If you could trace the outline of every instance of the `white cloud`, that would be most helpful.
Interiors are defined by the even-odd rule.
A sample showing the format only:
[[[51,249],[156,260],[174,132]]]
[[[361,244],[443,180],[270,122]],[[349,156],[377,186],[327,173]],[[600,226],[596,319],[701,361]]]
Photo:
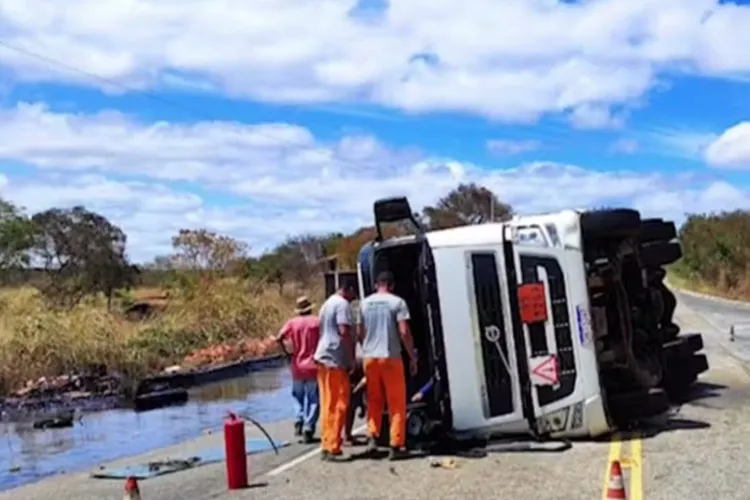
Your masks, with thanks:
[[[307,232],[348,231],[370,222],[372,202],[382,196],[407,195],[417,211],[461,182],[478,182],[496,191],[502,199],[526,214],[565,208],[625,204],[642,208],[647,214],[682,219],[684,212],[744,206],[749,194],[724,182],[703,183],[687,175],[674,177],[653,172],[599,171],[553,162],[531,162],[511,169],[488,170],[459,159],[433,157],[416,151],[396,150],[369,136],[345,136],[334,142],[324,142],[303,127],[287,124],[249,125],[225,122],[207,122],[192,124],[140,123],[112,111],[90,116],[53,113],[38,105],[23,105],[0,116],[0,194],[35,211],[49,207],[82,204],[109,217],[128,233],[133,257],[143,260],[168,250],[170,238],[181,227],[207,227],[245,240],[258,252],[292,235]],[[33,178],[17,175],[18,164],[37,169]]]
[[[717,167],[745,169],[750,168],[750,122],[740,122],[734,126],[727,129],[706,147],[704,152],[706,163]]]
[[[707,149],[718,137],[715,133],[679,128],[671,129],[658,129],[652,132],[646,134],[643,138],[645,142],[652,142],[658,147],[660,152],[680,158],[691,160],[704,160],[705,153]]]
[[[569,121],[575,128],[582,129],[591,129],[612,128],[614,129],[622,127],[624,120],[623,116],[615,116],[609,108],[605,106],[587,104],[576,107],[569,116]]]
[[[514,155],[538,150],[542,145],[540,141],[534,140],[520,140],[498,139],[495,139],[487,141],[486,146],[489,151],[496,154],[505,155]]]
[[[639,149],[639,144],[637,140],[633,139],[624,138],[620,138],[613,143],[610,147],[610,151],[617,153],[630,154],[634,154]]]
[[[671,214],[676,220],[683,220],[685,213],[707,213],[738,209],[750,209],[750,194],[747,190],[743,190],[724,181],[716,181],[700,188],[684,189],[674,188],[666,188],[657,196],[647,194],[636,196],[633,203],[645,212],[655,214]]]
[[[204,88],[263,101],[304,102],[367,101],[412,111],[445,110],[470,112],[501,120],[532,120],[545,112],[569,112],[576,126],[612,126],[611,107],[632,104],[655,85],[657,76],[682,69],[713,75],[733,76],[750,72],[750,52],[736,49],[750,46],[750,7],[709,0],[603,0],[573,3],[550,0],[469,0],[458,4],[449,0],[415,0],[391,2],[387,14],[366,20],[351,14],[355,0],[214,0],[140,0],[132,3],[113,0],[5,0],[0,6],[0,36],[9,44],[139,88],[173,85]],[[91,78],[5,48],[0,48],[0,65],[13,70],[17,79],[25,81],[71,81],[87,85],[102,85]]]

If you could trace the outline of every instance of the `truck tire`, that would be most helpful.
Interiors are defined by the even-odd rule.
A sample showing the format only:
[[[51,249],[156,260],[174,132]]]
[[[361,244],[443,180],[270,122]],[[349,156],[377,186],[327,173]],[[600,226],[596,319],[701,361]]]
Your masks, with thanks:
[[[664,266],[675,262],[682,257],[681,245],[676,242],[653,242],[655,243],[645,244],[640,247],[640,254],[642,267],[653,268]]]
[[[671,362],[664,381],[663,387],[673,402],[683,402],[688,398],[691,391],[700,374],[709,369],[707,358],[704,354],[694,354],[688,357],[684,357],[678,362]]]
[[[641,224],[640,241],[643,243],[658,241],[669,241],[676,238],[677,234],[675,223],[665,221],[662,219],[644,219]]]
[[[584,239],[605,239],[636,235],[640,229],[641,223],[640,213],[636,210],[628,209],[609,209],[605,210],[597,210],[585,212],[581,215],[581,228]]]
[[[661,331],[662,341],[666,343],[673,341],[677,338],[680,332],[679,326],[670,321],[662,327]]]
[[[681,360],[687,358],[704,348],[704,342],[701,334],[695,333],[691,334],[685,334],[672,341],[663,344],[665,358],[670,359]]]
[[[671,408],[671,403],[668,394],[662,388],[656,388],[646,391],[642,391],[618,394],[610,398],[607,407],[613,422],[619,429],[624,429],[641,420],[647,419],[664,413]]]
[[[673,317],[677,304],[677,300],[674,294],[662,283],[656,286],[662,297],[664,308],[663,314],[661,320],[661,324],[668,324],[672,322]]]

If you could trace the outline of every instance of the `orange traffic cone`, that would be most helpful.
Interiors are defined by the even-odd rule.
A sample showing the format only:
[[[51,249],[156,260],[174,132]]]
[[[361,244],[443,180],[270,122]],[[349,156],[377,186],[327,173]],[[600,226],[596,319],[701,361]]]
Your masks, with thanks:
[[[620,462],[616,460],[611,463],[608,487],[606,497],[607,500],[626,500],[626,494]]]
[[[138,484],[136,478],[131,476],[126,479],[125,486],[125,492],[123,500],[141,500]]]

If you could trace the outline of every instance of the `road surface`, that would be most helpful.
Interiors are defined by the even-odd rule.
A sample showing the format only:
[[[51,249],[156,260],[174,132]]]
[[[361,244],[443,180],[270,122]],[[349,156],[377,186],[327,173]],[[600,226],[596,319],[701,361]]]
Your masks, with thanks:
[[[210,465],[141,482],[142,500],[210,499],[215,498],[301,500],[328,498],[359,500],[404,498],[430,500],[472,497],[565,500],[601,499],[610,460],[619,458],[623,464],[629,500],[672,500],[691,498],[710,498],[718,500],[747,500],[750,483],[745,465],[750,443],[750,376],[743,360],[745,345],[742,341],[729,342],[727,324],[734,322],[736,336],[741,337],[750,323],[750,308],[681,293],[676,318],[685,331],[703,332],[711,370],[701,377],[701,389],[694,400],[678,409],[658,435],[626,436],[612,441],[575,443],[571,450],[561,453],[526,453],[500,454],[481,459],[455,459],[455,467],[434,467],[424,458],[394,463],[363,460],[340,464],[321,463],[314,447],[296,444],[283,450],[279,456],[267,454],[251,458],[251,468],[255,487],[231,493],[225,491],[223,464]],[[69,500],[122,498],[122,481],[91,480],[86,473],[72,473],[58,476],[0,494],[0,500],[23,500],[42,499]],[[159,458],[189,455],[196,448],[219,445],[222,437],[215,433],[175,447],[123,461],[133,463]],[[290,423],[281,423],[269,428],[277,439],[289,438]]]

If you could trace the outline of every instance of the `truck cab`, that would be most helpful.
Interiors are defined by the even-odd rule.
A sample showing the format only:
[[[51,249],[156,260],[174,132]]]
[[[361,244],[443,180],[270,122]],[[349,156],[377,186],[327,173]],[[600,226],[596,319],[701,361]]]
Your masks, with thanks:
[[[671,396],[682,392],[707,366],[704,356],[695,353],[703,347],[700,334],[678,339],[672,319],[674,297],[661,283],[664,263],[674,256],[660,246],[647,264],[641,255],[650,243],[642,238],[644,223],[636,211],[623,209],[606,213],[569,210],[549,214],[515,217],[511,221],[427,231],[414,216],[407,198],[390,198],[374,202],[376,238],[361,248],[356,269],[361,298],[373,292],[373,278],[382,270],[390,270],[395,276],[395,293],[405,299],[411,311],[411,329],[419,359],[418,375],[407,379],[407,394],[414,394],[430,380],[433,388],[421,402],[411,405],[408,426],[409,441],[413,443],[439,436],[485,438],[501,435],[530,434],[534,436],[594,437],[669,409]],[[382,237],[385,223],[410,224],[411,234],[394,238]],[[661,221],[658,244],[672,244],[674,225]],[[680,377],[667,374],[682,370]]]

